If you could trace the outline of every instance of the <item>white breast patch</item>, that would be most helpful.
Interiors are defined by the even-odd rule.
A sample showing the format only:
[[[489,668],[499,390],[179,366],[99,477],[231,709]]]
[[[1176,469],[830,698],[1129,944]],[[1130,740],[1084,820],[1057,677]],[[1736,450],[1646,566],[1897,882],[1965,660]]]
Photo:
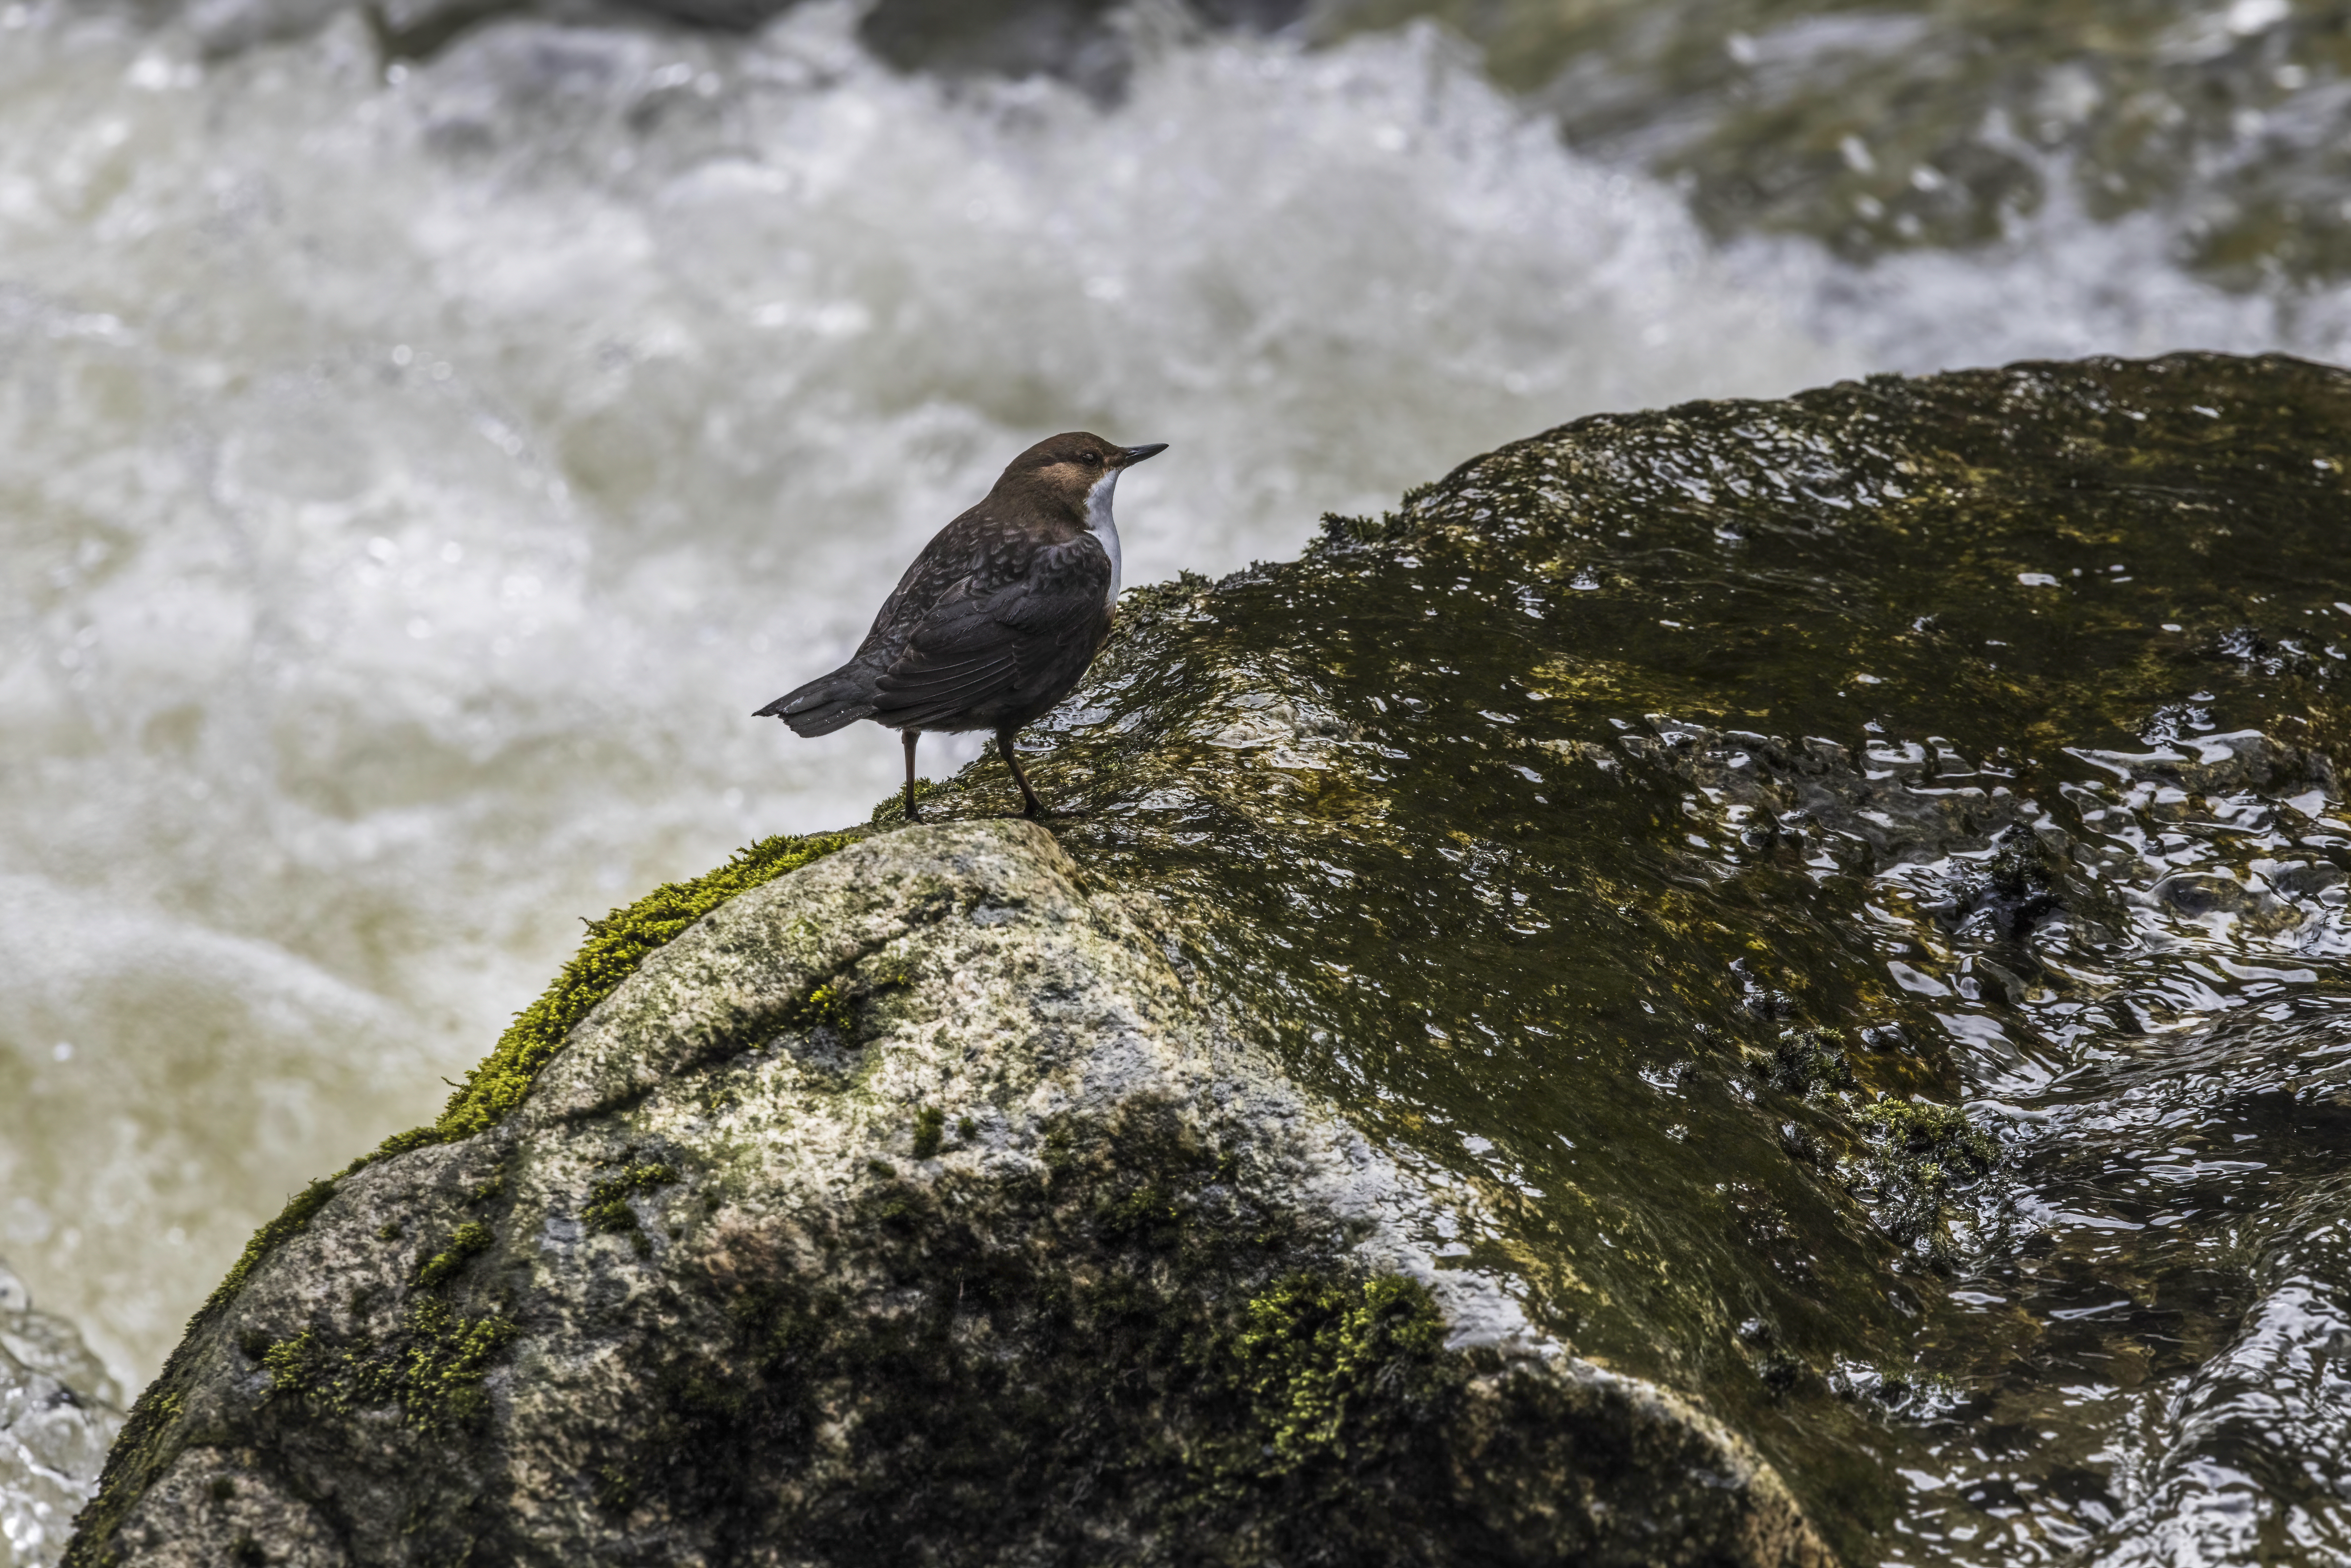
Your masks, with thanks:
[[[1114,605],[1122,585],[1122,559],[1120,539],[1113,511],[1113,493],[1121,470],[1113,468],[1093,484],[1087,495],[1085,520],[1087,528],[1096,537],[1108,556],[1112,570],[1106,603]]]

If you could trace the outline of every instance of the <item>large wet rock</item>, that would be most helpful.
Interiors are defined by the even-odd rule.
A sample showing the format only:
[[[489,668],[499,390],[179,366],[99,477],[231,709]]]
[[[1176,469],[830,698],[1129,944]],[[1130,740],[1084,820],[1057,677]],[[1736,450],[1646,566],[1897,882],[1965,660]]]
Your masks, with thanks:
[[[62,1557],[75,1516],[95,1490],[102,1461],[122,1424],[121,1396],[103,1364],[67,1321],[36,1309],[22,1281],[0,1260],[0,1568],[46,1568]]]
[[[1829,1560],[1768,1466],[1689,1402],[1564,1354],[1455,1238],[1480,1228],[1473,1202],[1375,1147],[1197,1008],[1163,953],[1172,939],[1155,908],[1084,878],[1040,827],[992,821],[911,829],[859,842],[735,897],[661,947],[577,1028],[511,1111],[469,1135],[392,1153],[313,1191],[204,1316],[141,1406],[73,1554],[83,1563],[831,1563],[913,1562],[1823,1563]]]

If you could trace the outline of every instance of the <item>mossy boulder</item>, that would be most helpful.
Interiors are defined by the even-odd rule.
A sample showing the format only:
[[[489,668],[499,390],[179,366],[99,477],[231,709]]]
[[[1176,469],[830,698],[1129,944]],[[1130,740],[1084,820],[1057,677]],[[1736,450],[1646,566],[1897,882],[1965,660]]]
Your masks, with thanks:
[[[1578,1359],[1531,1328],[1501,1278],[1452,1256],[1471,1206],[1374,1146],[1202,1009],[1165,955],[1174,940],[1153,906],[1085,880],[1044,830],[1019,821],[914,827],[855,843],[732,898],[653,953],[578,1026],[507,1114],[460,1136],[397,1150],[323,1186],[199,1323],[144,1400],[72,1552],[77,1563],[866,1563],[898,1562],[1825,1563],[1829,1559],[1777,1478],[1744,1444],[1683,1398]]]

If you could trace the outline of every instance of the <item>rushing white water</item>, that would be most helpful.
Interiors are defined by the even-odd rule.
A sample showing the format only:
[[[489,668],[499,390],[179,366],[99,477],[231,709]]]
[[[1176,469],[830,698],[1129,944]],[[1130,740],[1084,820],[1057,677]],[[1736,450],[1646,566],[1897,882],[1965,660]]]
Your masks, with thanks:
[[[286,1193],[430,1111],[572,944],[574,921],[758,836],[856,818],[889,788],[898,747],[870,728],[805,743],[749,711],[842,653],[912,551],[1031,439],[1063,427],[1174,444],[1121,497],[1132,581],[1293,551],[1323,509],[1370,510],[1480,449],[1584,413],[2037,352],[2335,344],[2340,308],[2221,295],[2170,267],[2159,227],[2103,229],[2055,210],[1995,256],[1922,255],[1858,273],[1797,242],[1711,247],[1669,188],[1577,157],[1426,30],[1307,54],[1281,42],[1146,38],[1130,94],[1108,110],[1053,84],[954,88],[884,71],[857,50],[846,6],[811,5],[749,41],[499,26],[387,82],[359,24],[211,64],[186,40],[58,7],[0,9],[0,1250],[136,1385],[151,1375],[189,1312]]]

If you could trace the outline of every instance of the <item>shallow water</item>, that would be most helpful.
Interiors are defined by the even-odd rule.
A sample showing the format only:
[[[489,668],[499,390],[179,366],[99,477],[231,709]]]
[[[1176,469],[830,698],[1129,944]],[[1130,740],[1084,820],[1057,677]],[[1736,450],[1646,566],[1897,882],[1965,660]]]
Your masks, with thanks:
[[[1335,26],[1327,44],[1196,33],[1154,12],[1131,25],[1132,69],[1108,104],[1068,85],[900,75],[870,57],[846,7],[804,5],[757,37],[506,23],[392,72],[356,20],[281,44],[207,58],[187,34],[78,6],[10,5],[0,24],[0,1251],[136,1385],[253,1228],[302,1181],[428,1113],[569,946],[574,920],[759,834],[857,817],[888,785],[896,747],[871,734],[799,744],[747,714],[847,647],[905,556],[1030,438],[1071,425],[1176,444],[1122,496],[1132,580],[1294,552],[1323,510],[1372,511],[1468,455],[1581,413],[1809,385],[1857,371],[2190,344],[2339,352],[2341,300],[2302,281],[2232,293],[2175,247],[2182,217],[2144,204],[2103,227],[2061,182],[1986,251],[1899,246],[1867,267],[1835,235],[1728,223],[1648,144],[1554,128],[1556,106],[1513,99],[1447,34]],[[1690,114],[1679,85],[1656,92],[1659,123]]]

